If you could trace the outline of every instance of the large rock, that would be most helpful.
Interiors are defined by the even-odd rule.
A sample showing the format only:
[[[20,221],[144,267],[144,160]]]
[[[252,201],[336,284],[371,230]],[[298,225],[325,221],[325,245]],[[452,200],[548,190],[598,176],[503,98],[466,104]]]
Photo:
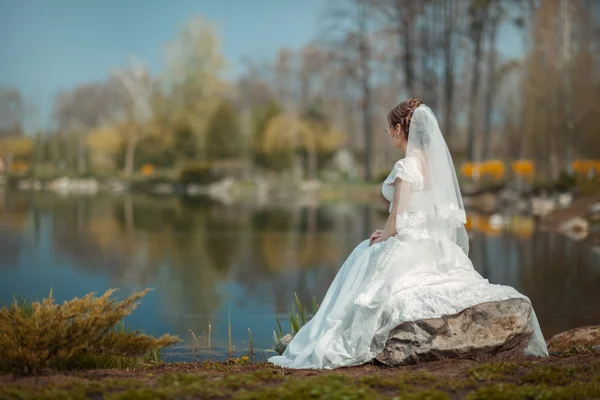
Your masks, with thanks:
[[[527,323],[532,309],[530,303],[523,299],[511,299],[502,301],[484,303],[468,308],[457,314],[442,317],[402,323],[391,331],[383,351],[375,359],[389,366],[397,366],[437,360],[445,358],[465,358],[481,360],[496,356],[522,355],[533,332]]]
[[[571,351],[575,349],[592,349],[600,351],[600,326],[590,326],[573,329],[559,334],[557,334],[547,341],[548,349],[550,353],[559,353]]]

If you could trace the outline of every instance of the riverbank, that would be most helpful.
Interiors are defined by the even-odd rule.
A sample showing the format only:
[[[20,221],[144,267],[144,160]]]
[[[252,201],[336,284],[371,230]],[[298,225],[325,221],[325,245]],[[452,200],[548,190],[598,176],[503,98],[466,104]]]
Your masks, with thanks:
[[[506,399],[556,399],[600,398],[600,352],[558,357],[509,359],[490,363],[480,363],[468,360],[432,362],[421,365],[393,368],[372,364],[333,370],[296,370],[284,369],[265,362],[249,364],[205,362],[200,364],[190,363],[167,364],[135,370],[100,370],[51,373],[37,377],[26,377],[11,375],[0,376],[0,399],[45,398],[76,399],[166,399],[189,398],[248,399],[277,398],[301,399],[316,398],[339,399],[369,399],[388,398],[411,399]]]
[[[568,208],[556,210],[546,216],[542,220],[542,227],[546,229],[558,229],[563,224],[573,218],[580,217],[585,217],[593,205],[600,202],[600,194],[590,195],[581,197],[573,201],[571,205]]]

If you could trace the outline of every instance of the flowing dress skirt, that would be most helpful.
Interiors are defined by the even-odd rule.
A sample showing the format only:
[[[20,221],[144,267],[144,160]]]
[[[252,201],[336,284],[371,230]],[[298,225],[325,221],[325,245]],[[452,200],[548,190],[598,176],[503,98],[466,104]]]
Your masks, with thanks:
[[[298,331],[281,356],[271,356],[268,361],[280,366],[298,369],[331,369],[362,364],[375,358],[383,349],[390,331],[403,322],[451,315],[478,304],[514,298],[529,299],[510,286],[491,284],[474,269],[471,261],[458,246],[449,240],[439,239],[415,239],[396,235],[383,242],[369,246],[369,240],[362,241],[344,262],[330,286],[316,313],[310,321]],[[525,351],[525,355],[548,356],[547,349],[535,312],[531,312],[529,321],[534,333]]]

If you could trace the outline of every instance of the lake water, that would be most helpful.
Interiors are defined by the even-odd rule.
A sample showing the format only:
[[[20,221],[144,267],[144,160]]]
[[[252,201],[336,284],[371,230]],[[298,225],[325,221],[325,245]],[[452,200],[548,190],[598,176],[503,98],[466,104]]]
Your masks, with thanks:
[[[284,326],[296,292],[305,305],[315,296],[319,303],[338,269],[351,250],[375,228],[383,226],[386,214],[370,206],[336,203],[310,207],[290,206],[224,205],[212,202],[136,196],[61,197],[55,194],[8,191],[0,186],[0,302],[10,302],[13,296],[42,299],[52,290],[58,302],[91,292],[103,293],[107,288],[119,288],[120,297],[144,288],[153,288],[136,311],[126,319],[126,325],[155,334],[172,333],[184,339],[184,344],[169,350],[166,360],[191,360],[192,331],[200,337],[212,325],[213,358],[225,358],[227,351],[227,326],[230,312],[234,356],[246,355],[248,345],[248,328],[252,333],[258,360],[268,357],[264,350],[273,346],[274,314],[279,314]],[[556,234],[538,231],[531,220],[513,218],[506,230],[493,229],[483,216],[470,213],[468,226],[472,234],[471,257],[478,271],[492,282],[511,285],[531,298],[546,338],[570,328],[600,323],[600,256],[586,247]]]

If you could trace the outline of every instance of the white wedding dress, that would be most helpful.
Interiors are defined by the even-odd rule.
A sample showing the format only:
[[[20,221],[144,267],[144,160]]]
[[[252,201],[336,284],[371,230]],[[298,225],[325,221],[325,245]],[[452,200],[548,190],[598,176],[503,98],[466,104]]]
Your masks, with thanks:
[[[270,362],[283,367],[302,369],[331,369],[362,364],[371,360],[381,353],[391,330],[403,322],[451,315],[481,303],[517,298],[529,299],[511,287],[491,284],[475,270],[468,256],[468,241],[464,227],[466,217],[451,160],[435,119],[430,109],[422,104],[413,114],[406,157],[398,161],[383,184],[382,193],[391,204],[394,200],[396,179],[400,177],[402,194],[395,198],[403,204],[398,207],[396,225],[397,234],[380,243],[369,246],[369,239],[360,243],[343,264],[330,286],[315,315],[295,335],[282,355],[270,357]],[[534,333],[525,351],[527,355],[548,356],[547,348],[535,314],[532,310],[529,321]]]

